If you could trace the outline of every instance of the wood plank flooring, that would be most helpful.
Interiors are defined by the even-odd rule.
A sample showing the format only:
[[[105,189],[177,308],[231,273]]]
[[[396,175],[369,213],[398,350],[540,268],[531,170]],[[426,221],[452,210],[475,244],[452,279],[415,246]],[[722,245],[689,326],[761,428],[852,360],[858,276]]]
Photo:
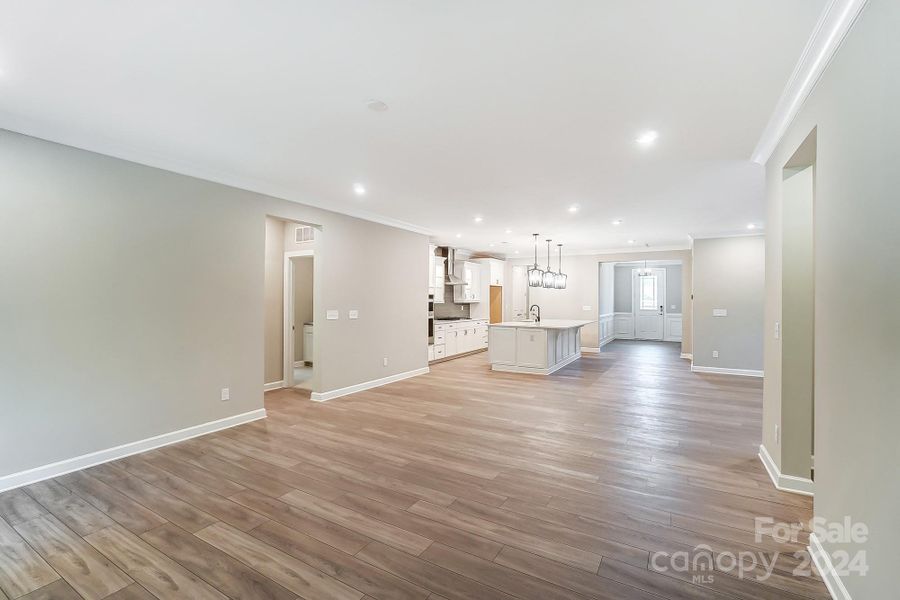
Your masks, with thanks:
[[[756,456],[761,428],[761,380],[691,373],[676,344],[614,341],[600,355],[589,355],[549,377],[490,372],[485,353],[433,365],[429,374],[324,403],[310,402],[307,391],[281,390],[265,395],[270,418],[0,494],[0,599],[162,599],[457,600],[687,600],[817,600],[829,597],[818,575],[796,576],[793,570],[806,561],[806,531],[795,542],[781,543],[754,535],[756,516],[795,524],[811,517],[811,499],[774,490]],[[761,567],[741,577],[737,567],[722,558],[744,552],[771,562],[773,575],[760,581]],[[717,565],[714,571],[680,571],[658,554],[681,552]]]

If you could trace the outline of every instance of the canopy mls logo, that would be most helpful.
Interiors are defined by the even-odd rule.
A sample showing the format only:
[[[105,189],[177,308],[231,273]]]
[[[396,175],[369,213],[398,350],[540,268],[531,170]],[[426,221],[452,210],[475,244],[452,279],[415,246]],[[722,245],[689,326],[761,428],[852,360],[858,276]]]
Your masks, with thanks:
[[[805,548],[810,534],[815,534],[820,541],[832,544],[863,544],[868,540],[869,530],[865,523],[855,523],[849,516],[840,522],[830,522],[818,516],[806,524],[777,522],[770,517],[756,517],[754,542],[760,547],[739,552],[719,551],[708,545],[698,545],[691,550],[653,553],[650,558],[650,569],[661,573],[672,572],[689,574],[693,583],[701,585],[714,584],[716,576],[723,575],[762,582],[768,580],[773,574],[783,555],[793,556],[795,565],[791,573],[796,577],[810,577],[814,575],[811,555],[805,550],[797,550],[797,545]],[[869,569],[865,549],[851,551],[839,548],[830,554],[835,571],[842,577],[853,574],[865,576]],[[777,547],[784,545],[786,550],[770,550],[773,541]]]

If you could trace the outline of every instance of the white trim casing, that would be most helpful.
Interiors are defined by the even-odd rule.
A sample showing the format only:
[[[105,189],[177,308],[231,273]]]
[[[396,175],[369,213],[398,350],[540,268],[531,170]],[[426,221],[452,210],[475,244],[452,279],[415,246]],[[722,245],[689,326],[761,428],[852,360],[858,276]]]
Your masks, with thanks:
[[[691,367],[692,372],[716,374],[732,375],[754,377],[764,377],[764,372],[761,370],[739,369],[714,367],[699,366],[692,364]]]
[[[429,367],[425,367],[417,369],[354,385],[325,392],[311,392],[311,400],[321,402],[388,384],[405,379],[428,373],[430,371]]]
[[[779,490],[806,496],[814,496],[814,483],[812,480],[794,476],[782,474],[771,456],[764,445],[760,445],[760,449],[758,455],[775,487]]]
[[[681,359],[684,359],[693,360],[693,356],[692,353],[681,353],[680,356]]]
[[[805,101],[815,87],[845,38],[869,0],[831,0],[822,13],[807,43],[795,68],[784,89],[752,155],[752,161],[762,165],[768,161],[783,136]]]
[[[587,353],[591,354],[595,354],[600,352],[600,348],[598,347],[580,347],[580,351],[582,354]]]
[[[817,537],[815,533],[810,533],[808,550],[815,565],[818,570],[829,593],[834,600],[853,600],[843,583],[832,562],[831,557],[826,551]]]
[[[267,417],[264,408],[185,428],[137,441],[71,458],[12,474],[0,477],[0,492],[30,484],[143,452],[253,421]]]
[[[264,392],[284,388],[284,381],[282,380],[280,381],[272,382],[264,384]]]

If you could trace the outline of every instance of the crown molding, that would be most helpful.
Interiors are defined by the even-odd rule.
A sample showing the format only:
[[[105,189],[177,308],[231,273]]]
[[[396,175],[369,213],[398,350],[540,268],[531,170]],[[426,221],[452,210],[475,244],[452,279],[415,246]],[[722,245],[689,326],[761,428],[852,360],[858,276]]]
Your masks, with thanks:
[[[433,230],[410,223],[362,210],[350,208],[334,209],[323,199],[304,197],[300,198],[296,190],[264,180],[197,164],[187,160],[173,158],[132,146],[116,142],[96,134],[87,134],[45,125],[26,118],[0,112],[0,128],[32,137],[114,158],[195,178],[316,208],[425,235],[433,235]]]
[[[767,162],[798,112],[818,82],[848,33],[867,4],[869,0],[831,0],[823,11],[798,61],[754,150],[751,158],[753,162],[763,165]]]

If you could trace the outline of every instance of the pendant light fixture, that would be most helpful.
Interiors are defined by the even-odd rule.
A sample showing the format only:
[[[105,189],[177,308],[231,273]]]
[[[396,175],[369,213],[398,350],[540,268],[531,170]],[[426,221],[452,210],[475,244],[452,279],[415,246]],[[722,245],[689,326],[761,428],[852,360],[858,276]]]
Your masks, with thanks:
[[[643,277],[650,276],[653,272],[648,268],[647,264],[647,260],[643,261],[645,262],[643,269],[638,268],[638,277]]]
[[[562,243],[557,244],[558,248],[559,260],[559,271],[555,274],[554,285],[554,289],[565,289],[567,282],[567,275],[562,272],[561,267],[561,253]]]
[[[550,247],[551,239],[547,239],[547,270],[543,274],[543,280],[542,284],[544,288],[554,288],[556,274],[551,270],[550,261]]]
[[[534,240],[534,256],[535,258],[533,266],[529,268],[527,273],[528,283],[529,287],[540,287],[543,281],[544,273],[538,266],[537,257],[537,244],[539,233],[533,234]]]

